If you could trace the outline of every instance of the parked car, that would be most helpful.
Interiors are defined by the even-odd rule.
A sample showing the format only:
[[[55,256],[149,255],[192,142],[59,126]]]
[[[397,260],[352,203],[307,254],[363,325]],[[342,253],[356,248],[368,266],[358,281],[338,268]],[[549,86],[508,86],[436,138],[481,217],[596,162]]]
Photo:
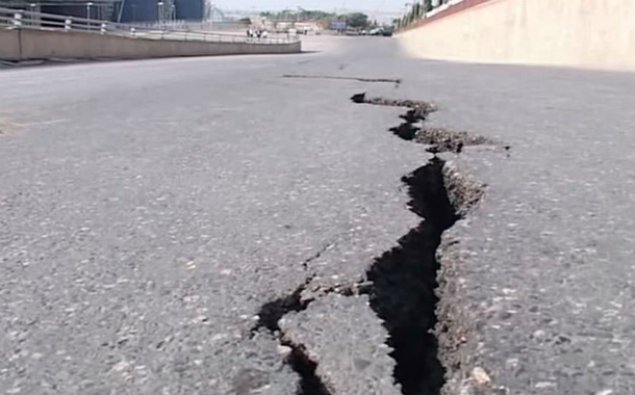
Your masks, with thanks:
[[[379,36],[390,37],[393,35],[393,31],[394,31],[392,27],[384,26],[386,27],[380,27],[372,29],[369,31],[369,35],[374,36]]]
[[[394,28],[390,26],[386,27],[385,26],[382,30],[382,36],[386,37],[390,37],[392,36],[394,32]]]

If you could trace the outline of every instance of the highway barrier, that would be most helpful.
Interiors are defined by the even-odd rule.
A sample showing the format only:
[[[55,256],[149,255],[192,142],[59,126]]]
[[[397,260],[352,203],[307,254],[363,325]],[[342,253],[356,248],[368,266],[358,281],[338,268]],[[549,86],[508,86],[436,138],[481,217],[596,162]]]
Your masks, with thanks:
[[[631,0],[464,0],[454,1],[413,23],[398,35],[400,42],[409,53],[417,57],[446,60],[489,63],[507,63],[562,66],[599,69],[635,71],[635,2]]]
[[[254,39],[242,34],[236,34],[175,29],[170,26],[147,27],[113,23],[109,22],[0,8],[0,59],[13,61],[51,59],[126,59],[183,56],[197,56],[247,54],[271,54],[296,53],[301,51],[301,43],[297,37],[282,36]]]

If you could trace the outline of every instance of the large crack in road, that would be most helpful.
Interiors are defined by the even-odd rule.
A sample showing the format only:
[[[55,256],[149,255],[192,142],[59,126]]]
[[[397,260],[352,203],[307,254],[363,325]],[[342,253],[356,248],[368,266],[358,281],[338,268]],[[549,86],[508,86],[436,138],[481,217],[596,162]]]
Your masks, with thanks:
[[[285,361],[300,377],[299,387],[297,393],[299,395],[331,395],[330,391],[322,381],[320,377],[316,374],[317,362],[312,360],[309,356],[304,345],[295,343],[285,336],[279,325],[280,319],[290,312],[297,312],[305,310],[312,300],[303,300],[302,294],[307,287],[312,281],[314,276],[310,276],[306,278],[304,283],[288,294],[262,305],[258,313],[258,321],[252,330],[252,336],[264,327],[271,335],[276,337],[280,345],[289,349],[285,356]]]
[[[356,103],[409,108],[400,118],[406,122],[389,130],[402,139],[429,144],[434,156],[424,165],[402,178],[410,197],[408,208],[423,220],[418,225],[398,240],[398,245],[378,256],[362,276],[358,283],[323,289],[313,286],[314,274],[309,273],[309,262],[316,259],[330,248],[330,244],[303,262],[302,266],[307,273],[305,281],[287,294],[263,304],[258,313],[259,320],[252,330],[254,336],[263,330],[276,338],[281,348],[288,350],[284,354],[285,361],[299,376],[296,395],[337,395],[326,377],[322,377],[318,372],[319,361],[312,359],[306,345],[293,342],[282,330],[279,323],[287,314],[306,310],[313,301],[331,293],[337,293],[347,297],[362,294],[368,295],[371,307],[389,334],[385,344],[392,350],[390,355],[396,362],[392,377],[404,395],[439,395],[445,383],[445,371],[435,330],[440,322],[437,316],[440,263],[438,257],[443,233],[466,215],[471,207],[479,201],[483,193],[483,185],[474,182],[464,183],[461,177],[448,178],[446,162],[437,156],[438,152],[453,152],[459,154],[464,144],[476,145],[490,143],[491,140],[465,132],[452,132],[450,138],[444,133],[434,133],[424,139],[426,127],[413,126],[425,121],[430,113],[436,110],[436,106],[428,102],[377,98],[368,99],[365,94],[357,94],[350,99]],[[311,298],[304,298],[303,293],[312,287]]]
[[[438,394],[444,383],[444,369],[439,360],[437,339],[433,332],[437,323],[436,312],[438,298],[435,292],[438,287],[437,276],[439,265],[436,256],[443,232],[454,224],[458,218],[456,211],[450,202],[445,186],[443,171],[444,162],[436,157],[410,175],[403,178],[404,183],[409,186],[410,209],[424,220],[399,240],[399,245],[386,253],[376,260],[367,273],[368,280],[373,284],[370,294],[371,307],[382,320],[390,336],[386,344],[393,349],[391,355],[397,362],[394,373],[395,380],[401,385],[403,395],[427,395]]]
[[[463,147],[483,145],[501,146],[506,150],[510,150],[510,146],[504,146],[492,139],[472,132],[452,130],[445,128],[427,126],[425,122],[430,114],[438,110],[437,106],[431,103],[423,101],[387,99],[380,97],[367,97],[365,92],[351,96],[353,103],[395,107],[405,107],[410,109],[399,117],[405,121],[389,130],[394,134],[404,140],[417,142],[428,146],[427,151],[434,154],[444,152],[462,153]]]
[[[393,350],[391,355],[396,361],[394,377],[404,395],[439,395],[445,383],[445,370],[439,354],[439,344],[435,331],[438,323],[437,308],[440,299],[437,293],[439,287],[438,274],[441,268],[437,255],[443,233],[466,215],[470,207],[479,200],[483,192],[480,186],[456,185],[457,180],[452,180],[452,194],[446,185],[445,161],[436,156],[440,152],[461,153],[464,144],[477,145],[491,143],[489,139],[466,132],[431,133],[424,123],[429,115],[438,109],[436,105],[423,101],[367,98],[365,92],[351,97],[354,103],[409,108],[401,117],[405,122],[388,130],[405,141],[413,141],[429,145],[428,151],[435,154],[426,164],[401,180],[408,186],[409,209],[424,220],[399,240],[399,246],[383,254],[371,267],[367,273],[368,280],[373,284],[371,290],[371,307],[382,320],[390,335],[387,344]],[[457,197],[456,188],[462,189]]]

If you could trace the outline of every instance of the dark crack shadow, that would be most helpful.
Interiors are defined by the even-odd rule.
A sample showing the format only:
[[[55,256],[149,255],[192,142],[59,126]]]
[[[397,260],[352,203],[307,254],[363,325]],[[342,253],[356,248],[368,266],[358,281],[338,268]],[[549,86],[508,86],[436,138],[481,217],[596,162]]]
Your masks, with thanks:
[[[302,294],[311,280],[310,276],[306,281],[290,293],[263,304],[258,313],[258,320],[256,324],[251,330],[252,334],[263,328],[267,329],[272,334],[280,331],[279,320],[287,314],[291,312],[297,312],[305,310],[312,300],[302,300]]]
[[[408,188],[410,198],[409,209],[424,220],[400,239],[397,246],[377,258],[367,272],[366,277],[372,284],[366,291],[370,296],[370,306],[382,320],[389,334],[386,344],[392,348],[391,355],[395,361],[394,377],[405,395],[439,395],[444,387],[446,370],[441,360],[438,337],[435,332],[439,323],[437,308],[440,304],[438,278],[441,268],[437,255],[443,233],[461,219],[482,196],[482,185],[471,183],[465,178],[447,171],[446,162],[436,156],[440,152],[454,152],[459,154],[465,145],[477,145],[490,143],[490,139],[467,132],[458,132],[439,128],[433,129],[425,126],[428,116],[437,109],[434,104],[422,101],[388,99],[379,97],[368,98],[364,92],[350,97],[354,103],[409,108],[400,118],[405,122],[389,130],[401,139],[429,145],[427,150],[436,155],[426,164],[401,180]]]
[[[414,111],[411,111],[409,116],[418,116],[422,119],[425,119],[429,113],[436,111],[436,106],[429,102],[412,100],[390,99],[379,97],[367,97],[365,92],[353,95],[350,99],[355,103],[360,104],[368,104],[381,106],[398,107],[407,107]]]
[[[490,145],[499,145],[507,151],[511,150],[509,146],[503,146],[491,139],[468,131],[456,131],[444,128],[440,128],[426,127],[424,124],[430,114],[438,109],[431,103],[423,101],[388,99],[380,97],[368,98],[365,93],[360,93],[352,96],[351,99],[354,103],[361,104],[367,104],[385,106],[405,107],[409,109],[399,117],[405,121],[397,126],[388,130],[400,138],[407,141],[413,141],[421,144],[428,145],[427,151],[434,154],[445,152],[451,152],[460,154],[466,146]]]
[[[446,163],[436,155],[441,152],[461,153],[465,145],[492,144],[490,139],[468,132],[460,132],[439,128],[430,128],[425,126],[428,116],[437,109],[432,103],[421,101],[385,99],[380,97],[368,98],[364,92],[353,96],[351,100],[355,103],[409,108],[400,118],[405,122],[388,130],[402,139],[428,145],[427,151],[435,154],[428,163],[402,179],[410,194],[409,209],[424,220],[399,240],[399,245],[377,258],[365,275],[372,284],[369,291],[371,307],[382,320],[389,333],[387,344],[393,350],[391,355],[396,361],[394,377],[405,395],[439,395],[444,387],[446,370],[441,359],[438,338],[435,331],[439,323],[437,312],[440,300],[438,294],[441,268],[437,255],[442,239],[443,232],[453,226],[482,196],[482,186],[456,174],[446,171]]]
[[[437,322],[436,307],[439,300],[435,292],[438,286],[437,273],[440,267],[435,254],[441,242],[441,234],[456,222],[458,215],[449,200],[444,181],[443,170],[444,162],[435,157],[426,165],[418,169],[412,174],[403,178],[404,183],[408,186],[411,199],[409,206],[412,211],[425,220],[399,240],[399,245],[378,258],[367,272],[367,277],[373,284],[369,289],[371,307],[382,320],[389,333],[388,345],[393,349],[391,355],[396,361],[394,375],[395,379],[402,387],[403,395],[438,395],[444,383],[445,370],[438,357],[438,341],[433,332]]]
[[[402,139],[408,141],[414,140],[421,128],[415,126],[411,123],[406,122],[399,125],[399,126],[388,129],[397,136]]]
[[[258,321],[255,326],[251,329],[252,337],[262,330],[266,330],[271,335],[276,337],[280,345],[288,347],[290,351],[285,358],[285,363],[289,365],[298,375],[300,379],[298,385],[296,395],[331,395],[329,389],[316,372],[318,363],[312,360],[309,356],[304,345],[294,343],[286,337],[285,333],[281,329],[279,325],[280,319],[291,312],[299,312],[307,309],[313,299],[303,299],[302,294],[306,289],[313,279],[313,275],[306,279],[304,283],[288,294],[275,299],[262,305],[258,313]]]
[[[279,320],[287,314],[305,310],[315,298],[334,292],[347,296],[369,294],[370,306],[381,320],[389,335],[386,344],[392,349],[391,356],[396,363],[393,375],[404,395],[439,395],[445,383],[446,370],[440,359],[438,339],[435,330],[440,322],[437,315],[440,265],[437,255],[444,232],[465,216],[470,207],[482,197],[483,187],[447,170],[445,161],[435,156],[424,165],[402,179],[410,195],[409,209],[424,220],[398,240],[398,245],[375,259],[365,274],[365,279],[358,283],[315,290],[310,298],[303,299],[303,295],[313,280],[313,276],[307,277],[304,283],[290,293],[262,305],[258,315],[259,320],[252,330],[252,335],[264,330],[277,337],[279,344],[291,349],[284,360],[300,377],[297,395],[329,395],[333,393],[317,373],[318,362],[311,359],[305,345],[292,343],[280,329]],[[451,150],[458,153],[463,146],[453,142],[480,144],[484,142],[478,136],[442,130],[431,131],[414,125],[422,123],[436,107],[429,102],[375,98],[368,99],[365,94],[357,94],[350,99],[356,103],[404,107],[410,108],[401,118],[406,122],[390,130],[404,140],[424,139],[421,143],[428,144],[432,142],[436,151]],[[328,249],[328,245],[302,263],[306,271],[310,263]],[[426,141],[420,134],[428,130]]]
[[[331,392],[316,372],[318,364],[310,358],[307,351],[303,345],[298,345],[283,337],[281,337],[280,344],[291,349],[285,360],[300,377],[299,387],[297,391],[297,395],[332,395]]]

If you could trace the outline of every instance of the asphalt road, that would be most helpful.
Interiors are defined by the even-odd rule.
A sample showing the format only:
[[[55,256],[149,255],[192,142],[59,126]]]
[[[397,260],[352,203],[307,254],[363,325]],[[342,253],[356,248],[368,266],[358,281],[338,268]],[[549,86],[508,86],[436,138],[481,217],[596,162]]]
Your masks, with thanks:
[[[487,185],[482,200],[446,234],[439,255],[448,284],[440,306],[453,309],[449,336],[459,344],[440,359],[458,363],[448,370],[447,394],[480,390],[504,394],[629,394],[635,392],[634,298],[635,200],[635,111],[635,75],[515,66],[464,65],[404,58],[395,40],[379,38],[324,38],[306,43],[314,52],[298,55],[170,59],[11,69],[0,72],[0,375],[0,394],[309,394],[323,384],[331,394],[400,394],[392,376],[395,363],[386,344],[388,333],[369,304],[369,296],[337,291],[363,282],[370,266],[422,220],[406,208],[409,197],[400,177],[425,165],[431,157],[423,146],[397,138],[386,130],[400,123],[401,108],[353,104],[348,97],[355,94],[433,101],[440,109],[429,117],[429,125],[476,132],[501,144],[466,148],[460,155],[441,154],[453,169]],[[283,307],[286,313],[276,324],[284,338],[258,324],[268,303]],[[403,79],[401,84],[336,79],[282,78],[284,74]],[[303,372],[305,392],[296,390],[304,361],[284,363],[297,352],[317,363],[315,374]],[[294,290],[316,298],[309,306],[296,306]]]

